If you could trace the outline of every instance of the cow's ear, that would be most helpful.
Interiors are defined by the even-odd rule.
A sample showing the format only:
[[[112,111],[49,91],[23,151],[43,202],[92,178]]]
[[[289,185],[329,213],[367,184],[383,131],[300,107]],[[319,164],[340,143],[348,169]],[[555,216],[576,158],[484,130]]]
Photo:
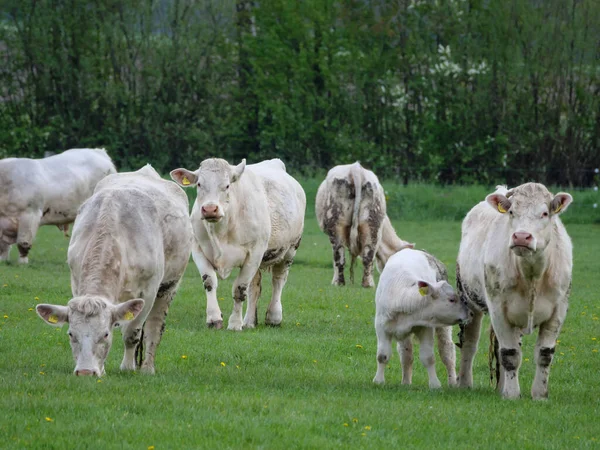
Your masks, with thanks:
[[[119,326],[127,322],[134,320],[141,312],[143,308],[144,304],[144,300],[140,298],[127,301],[121,304],[114,308],[112,313],[113,321],[113,326]]]
[[[231,183],[233,183],[239,180],[239,179],[242,175],[245,169],[246,165],[246,159],[242,159],[241,163],[236,166],[232,168],[231,173],[230,179]]]
[[[36,307],[36,311],[40,318],[48,324],[52,326],[58,327],[62,327],[66,323],[68,323],[68,307],[60,305],[38,304]]]
[[[504,195],[496,193],[492,193],[494,194],[489,194],[486,198],[486,202],[491,205],[494,209],[503,214],[509,210],[511,206],[511,202]]]
[[[571,203],[572,203],[573,199],[571,195],[567,193],[558,193],[551,202],[549,207],[551,214],[560,214],[566,210]]]
[[[198,178],[195,173],[183,168],[179,168],[170,172],[171,178],[180,185],[184,187],[188,187],[196,185]]]
[[[425,281],[420,280],[417,282],[419,294],[422,296],[426,296],[429,295],[433,296],[435,288],[431,285]]]

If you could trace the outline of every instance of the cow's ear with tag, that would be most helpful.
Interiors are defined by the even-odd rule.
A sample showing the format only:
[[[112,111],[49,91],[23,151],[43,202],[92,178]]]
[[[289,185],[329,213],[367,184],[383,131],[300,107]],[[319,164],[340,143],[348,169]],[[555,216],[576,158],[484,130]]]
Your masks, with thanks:
[[[114,326],[120,326],[125,323],[134,320],[141,312],[143,308],[144,304],[144,300],[140,298],[127,301],[115,307],[114,308],[112,313]]]
[[[239,179],[242,175],[245,169],[246,165],[246,159],[242,159],[241,163],[234,167],[233,167],[231,171],[230,182],[233,183],[239,180]]]
[[[435,287],[424,281],[420,280],[417,283],[418,287],[418,291],[421,296],[427,296],[429,295],[433,297]]]
[[[551,202],[549,208],[551,214],[560,214],[564,212],[568,207],[572,203],[573,199],[571,195],[567,193],[557,193]]]
[[[511,206],[511,202],[505,196],[501,194],[494,193],[486,196],[486,202],[491,205],[494,209],[503,214],[507,212]]]
[[[36,311],[40,318],[48,324],[52,326],[58,327],[62,327],[66,323],[68,323],[68,307],[60,305],[42,304],[38,304],[36,307]]]
[[[173,180],[183,187],[195,186],[198,180],[198,178],[195,173],[183,168],[178,168],[170,172],[170,175]]]

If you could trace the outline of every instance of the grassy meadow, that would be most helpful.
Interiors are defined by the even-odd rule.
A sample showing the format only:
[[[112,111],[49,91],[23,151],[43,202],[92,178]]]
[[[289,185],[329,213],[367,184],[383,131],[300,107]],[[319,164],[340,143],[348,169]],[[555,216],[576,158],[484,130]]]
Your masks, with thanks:
[[[130,448],[134,449],[213,448],[589,448],[600,446],[600,319],[600,225],[574,218],[586,215],[575,207],[565,213],[567,228],[574,242],[574,273],[570,307],[550,376],[550,400],[533,403],[529,393],[534,374],[533,349],[535,335],[523,338],[524,358],[520,379],[523,397],[516,401],[502,401],[490,385],[487,361],[488,339],[484,330],[474,369],[475,388],[469,391],[447,388],[444,368],[438,360],[438,374],[444,386],[440,391],[429,391],[426,371],[415,357],[413,386],[401,386],[399,357],[395,353],[386,372],[386,386],[380,387],[371,383],[376,369],[376,340],[373,325],[375,291],[361,288],[359,284],[342,287],[332,287],[331,250],[326,236],[319,231],[312,208],[317,181],[306,182],[308,204],[304,237],[283,294],[284,321],[280,328],[264,327],[264,312],[271,292],[269,275],[264,276],[258,328],[238,333],[205,328],[205,294],[195,265],[191,262],[168,316],[166,331],[156,357],[156,376],[119,372],[123,346],[117,330],[107,362],[105,378],[75,377],[66,327],[57,330],[46,325],[35,315],[35,303],[46,302],[64,304],[70,299],[69,272],[66,260],[68,241],[56,227],[44,227],[39,232],[27,266],[16,265],[17,249],[13,248],[11,263],[0,265],[0,448]],[[450,196],[428,186],[396,189],[389,185],[390,215],[400,236],[437,255],[453,275],[461,228],[452,204],[463,205],[486,188],[453,188]],[[231,311],[231,285],[235,275],[219,283],[218,294],[226,321]],[[419,206],[429,204],[418,196],[430,195],[437,208],[427,217]],[[597,193],[582,193],[592,203]],[[439,209],[448,206],[447,215]]]

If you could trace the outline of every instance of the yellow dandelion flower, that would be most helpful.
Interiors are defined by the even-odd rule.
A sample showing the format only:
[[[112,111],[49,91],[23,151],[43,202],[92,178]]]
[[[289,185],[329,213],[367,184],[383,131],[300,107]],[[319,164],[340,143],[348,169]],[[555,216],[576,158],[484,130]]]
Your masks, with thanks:
[[[591,340],[596,341],[597,339],[598,338],[595,337],[591,338]]]
[[[300,326],[300,323],[298,322],[297,321],[296,326]]]
[[[28,311],[33,311],[33,308],[29,308]]]
[[[36,301],[39,301],[40,300],[39,297],[35,296],[37,297],[34,297],[35,302]]]
[[[359,348],[360,349],[364,347],[360,344],[356,344],[356,348]]]
[[[356,418],[354,418],[352,419],[353,423],[358,423],[358,419]]]
[[[344,423],[343,425],[344,427],[348,427],[350,425],[348,423]]]
[[[596,353],[599,351],[597,349],[593,349],[592,352]]]
[[[8,287],[8,284],[3,284],[3,287]]]
[[[317,363],[317,360],[313,360],[313,363]]]
[[[564,352],[559,352],[561,353],[559,354],[564,356]]]
[[[346,303],[345,308],[349,308],[349,305],[347,304]]]
[[[529,358],[525,358],[524,361],[527,362],[529,361]]]
[[[371,426],[365,426],[364,429],[367,430],[371,430]]]
[[[51,422],[55,421],[53,419],[49,417],[45,417],[45,419],[47,422]]]
[[[38,373],[41,375],[45,375],[45,372],[41,371]]]
[[[364,433],[361,433],[362,436],[366,436],[366,433],[362,432]]]
[[[102,381],[103,380],[99,379],[98,378],[97,383],[101,383]]]
[[[224,362],[220,362],[220,365],[223,367],[227,366],[226,365],[226,363]]]
[[[5,318],[3,319],[8,319],[9,317],[9,316],[5,314],[3,317]]]
[[[187,355],[182,355],[181,358],[183,359],[187,359]]]
[[[238,365],[234,366],[238,369],[240,369],[240,366]]]
[[[19,275],[15,275],[15,278],[19,278]]]
[[[559,344],[561,341],[560,340],[556,340],[556,344]]]
[[[152,444],[151,446],[149,446],[148,445],[147,450],[155,450],[155,448]]]

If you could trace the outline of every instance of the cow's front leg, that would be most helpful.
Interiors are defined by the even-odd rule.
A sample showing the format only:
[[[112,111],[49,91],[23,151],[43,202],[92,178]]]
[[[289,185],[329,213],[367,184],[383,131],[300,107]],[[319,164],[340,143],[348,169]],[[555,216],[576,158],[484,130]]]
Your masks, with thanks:
[[[550,368],[555,350],[556,344],[556,340],[566,316],[567,308],[567,302],[558,305],[552,317],[547,321],[540,325],[538,337],[535,348],[534,358],[536,365],[536,371],[531,391],[532,398],[535,400],[544,400],[548,398],[548,385]]]
[[[443,364],[446,368],[448,376],[448,386],[456,386],[457,382],[456,369],[456,352],[454,344],[452,341],[452,329],[451,325],[446,327],[438,327],[435,331],[437,337],[438,351]]]
[[[228,330],[241,331],[243,327],[242,315],[243,303],[247,300],[248,294],[248,289],[257,272],[259,269],[262,256],[267,249],[255,249],[248,257],[241,269],[233,285],[233,310],[228,323]]]
[[[432,389],[437,389],[441,387],[441,383],[436,373],[435,367],[434,344],[434,328],[428,327],[422,327],[415,330],[415,334],[418,338],[420,342],[420,358],[421,362],[427,370],[429,379],[429,387]]]
[[[209,328],[221,329],[223,326],[223,319],[222,313],[218,304],[217,295],[217,290],[218,284],[217,275],[211,263],[206,258],[200,249],[195,244],[192,251],[192,256],[202,278],[207,300],[206,313],[206,323]]]
[[[501,384],[501,395],[507,399],[514,399],[520,397],[520,388],[518,376],[521,363],[522,354],[520,345],[521,335],[521,330],[510,325],[506,320],[498,300],[490,302],[491,305],[498,305],[497,308],[490,309],[490,315],[492,326],[499,343],[499,350],[500,364],[502,368],[500,375],[502,377]]]
[[[479,311],[473,311],[473,319],[465,325],[461,326],[462,339],[460,365],[458,380],[458,384],[460,387],[471,388],[473,387],[473,377],[472,373],[473,369],[473,361],[477,352],[480,335],[481,325],[483,317],[483,312]]]
[[[399,355],[401,363],[402,373],[402,384],[409,385],[412,383],[413,362],[414,362],[413,350],[412,333],[403,340],[399,340],[397,343],[397,351]]]
[[[42,214],[41,211],[34,211],[22,214],[19,218],[18,232],[17,237],[17,245],[19,252],[19,257],[18,262],[21,264],[28,264],[28,254],[31,248],[38,229]]]

